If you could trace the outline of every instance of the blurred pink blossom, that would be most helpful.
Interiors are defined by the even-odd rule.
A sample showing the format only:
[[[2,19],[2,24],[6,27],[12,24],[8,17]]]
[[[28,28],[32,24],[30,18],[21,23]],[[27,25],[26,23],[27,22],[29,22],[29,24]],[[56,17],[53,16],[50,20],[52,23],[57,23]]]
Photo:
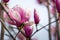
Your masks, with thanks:
[[[1,0],[6,3],[10,1],[8,0]]]
[[[9,19],[6,13],[4,13],[4,19],[6,19],[8,23],[13,24],[19,27],[21,24],[21,23],[25,23],[25,22],[29,21],[30,17],[29,12],[24,11],[23,9],[17,6],[16,5],[13,9],[9,9],[8,12],[9,15],[12,20]],[[28,11],[28,10],[27,9],[27,11]]]
[[[36,9],[34,9],[34,20],[35,24],[38,24],[40,20],[38,15],[36,11]]]
[[[21,22],[29,21],[30,16],[29,11],[27,12],[20,7],[19,6],[15,6],[13,9],[19,12],[19,13],[21,17]]]
[[[60,0],[56,0],[56,7],[59,14],[60,12]]]
[[[55,3],[57,1],[55,0],[50,0]]]
[[[51,2],[50,9],[50,14],[51,12],[54,16],[55,13],[55,9],[56,11],[55,6],[53,2]]]
[[[24,28],[25,34],[27,38],[30,38],[33,31],[33,27],[29,26],[26,25]]]

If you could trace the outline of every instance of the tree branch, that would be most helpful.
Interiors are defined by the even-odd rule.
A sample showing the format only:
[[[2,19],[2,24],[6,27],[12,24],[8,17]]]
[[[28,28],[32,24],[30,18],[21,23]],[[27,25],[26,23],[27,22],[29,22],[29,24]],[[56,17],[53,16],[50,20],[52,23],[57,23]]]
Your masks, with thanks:
[[[13,38],[13,40],[15,40],[15,39],[5,26],[4,22],[3,22],[1,18],[0,21],[4,26],[2,27],[5,28],[8,33],[10,34],[11,38]]]
[[[48,17],[49,23],[51,22],[50,15],[50,13],[49,4],[47,5],[48,13]],[[52,40],[51,35],[51,24],[49,24],[49,36],[49,40]],[[46,1],[49,3],[50,3],[50,0]]]
[[[59,20],[59,19],[56,20],[46,25],[34,32],[31,36],[31,37],[35,35],[33,34],[35,34],[42,29],[51,24]]]

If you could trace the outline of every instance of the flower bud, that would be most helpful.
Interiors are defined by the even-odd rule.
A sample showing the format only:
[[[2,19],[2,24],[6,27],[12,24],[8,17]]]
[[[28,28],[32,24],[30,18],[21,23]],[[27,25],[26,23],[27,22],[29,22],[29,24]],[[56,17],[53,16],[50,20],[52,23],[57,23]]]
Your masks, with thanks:
[[[39,17],[36,12],[36,9],[34,9],[34,20],[35,24],[38,24],[40,20]]]

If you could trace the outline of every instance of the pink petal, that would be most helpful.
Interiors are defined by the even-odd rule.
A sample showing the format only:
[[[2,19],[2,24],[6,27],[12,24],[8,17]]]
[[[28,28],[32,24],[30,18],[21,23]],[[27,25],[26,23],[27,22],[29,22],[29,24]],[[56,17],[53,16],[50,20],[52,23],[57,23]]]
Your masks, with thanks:
[[[3,16],[5,21],[6,21],[10,24],[16,25],[15,24],[8,16],[4,11],[4,15]]]
[[[22,23],[25,22],[25,12],[21,7],[17,6],[16,5],[13,9],[19,12],[19,13],[21,17],[21,21]]]
[[[58,12],[60,13],[60,0],[56,0],[56,7]]]
[[[26,25],[25,27],[24,25],[24,29],[26,36],[26,37],[30,37],[32,33],[33,29],[32,27]]]
[[[9,10],[9,14],[11,18],[19,22],[21,21],[21,17],[19,13],[17,11],[13,10]]]
[[[35,24],[38,24],[40,20],[39,17],[36,12],[36,9],[34,9],[34,18]]]

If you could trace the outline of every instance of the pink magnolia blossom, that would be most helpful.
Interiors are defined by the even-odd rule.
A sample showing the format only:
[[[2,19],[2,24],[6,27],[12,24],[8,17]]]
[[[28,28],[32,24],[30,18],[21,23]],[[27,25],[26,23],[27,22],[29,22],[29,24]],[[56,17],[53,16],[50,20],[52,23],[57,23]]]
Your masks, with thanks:
[[[17,11],[18,11],[21,16],[21,22],[29,21],[30,16],[29,12],[27,12],[20,7],[19,6],[15,6],[13,9]]]
[[[54,16],[55,10],[54,12],[54,7],[52,6],[50,6],[50,14],[51,12]]]
[[[14,12],[13,10],[9,10],[9,12],[8,12],[9,16],[11,17],[9,18],[8,15],[4,12],[4,18],[9,24],[13,24],[13,25],[19,26],[20,25],[21,18],[18,12],[16,11]],[[10,18],[12,18],[10,19]],[[11,20],[12,19],[12,20]]]
[[[8,0],[1,0],[6,3],[10,1]]]
[[[34,20],[35,24],[38,24],[40,20],[39,17],[36,12],[36,9],[34,9]]]
[[[54,16],[55,12],[55,2],[54,4],[51,0],[50,10],[50,14],[51,12]]]
[[[33,27],[29,26],[26,25],[24,28],[25,34],[27,38],[30,38],[33,31]]]
[[[60,0],[56,0],[56,7],[59,14],[60,12]]]
[[[28,22],[30,17],[29,12],[25,12],[27,11],[23,12],[25,11],[21,8],[19,7],[13,7],[15,8],[10,10],[9,8],[8,13],[9,15],[12,20],[7,20],[9,19],[6,13],[4,13],[4,18],[9,22],[7,23],[13,24],[17,26],[20,26],[21,24],[26,22],[27,20]],[[16,10],[16,8],[17,8],[17,9]],[[6,16],[7,16],[7,17],[6,18]]]

